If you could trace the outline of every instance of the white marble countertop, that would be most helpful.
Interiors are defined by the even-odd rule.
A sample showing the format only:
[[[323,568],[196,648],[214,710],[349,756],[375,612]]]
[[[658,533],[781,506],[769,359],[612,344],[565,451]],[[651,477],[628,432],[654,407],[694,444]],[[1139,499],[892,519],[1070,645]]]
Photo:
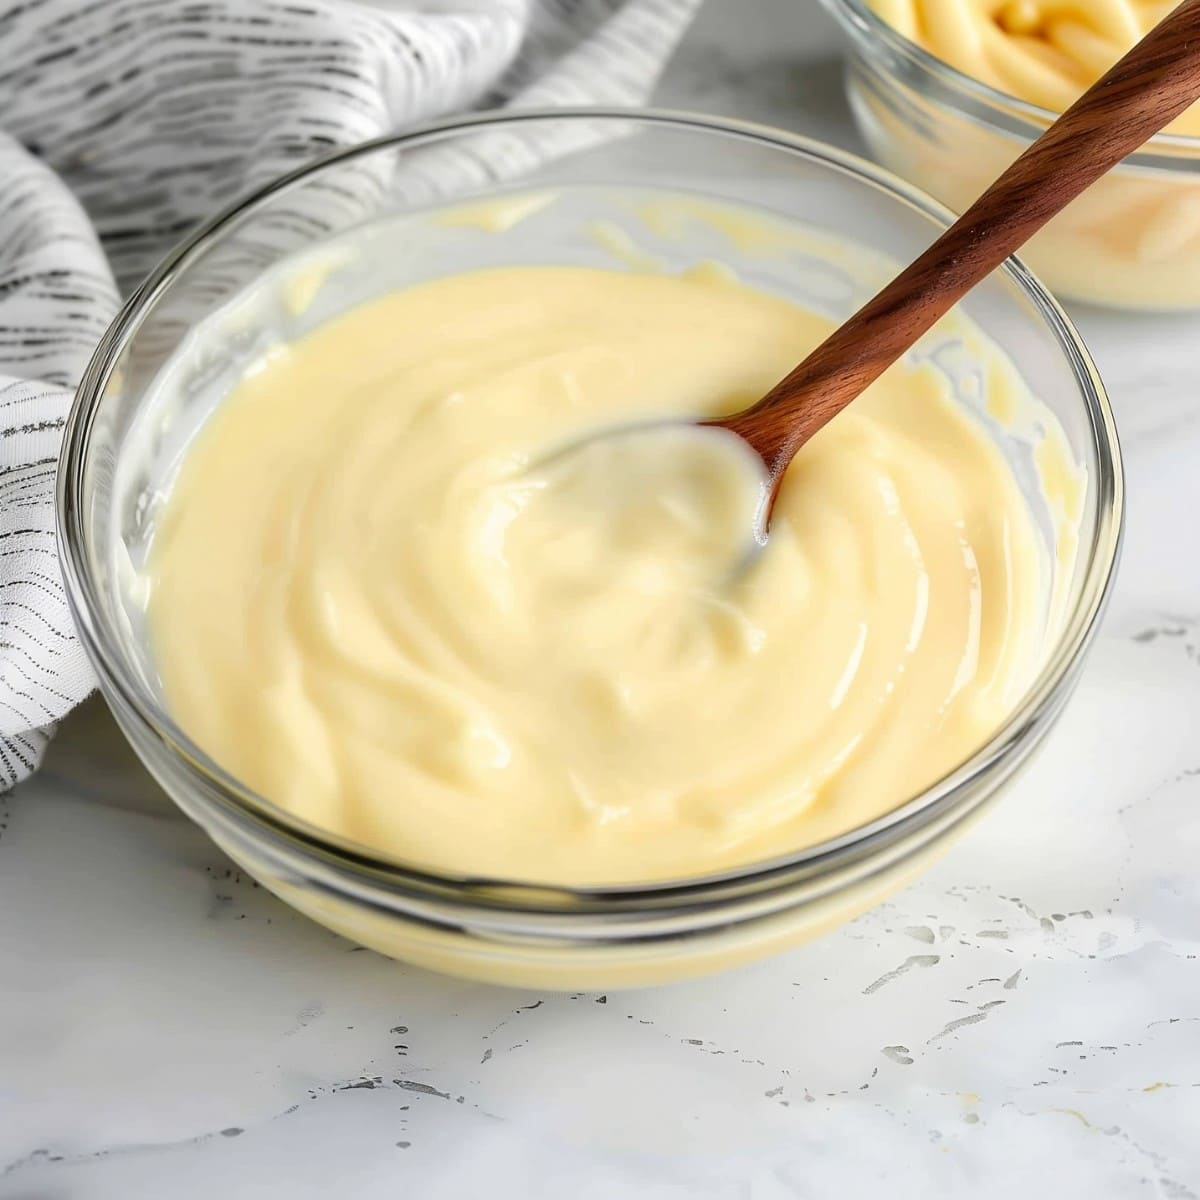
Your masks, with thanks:
[[[1194,1197],[1200,1195],[1200,550],[1195,526],[1200,503],[1200,318],[1138,319],[1081,311],[1076,314],[1105,375],[1123,433],[1129,480],[1128,542],[1119,588],[1079,692],[1047,749],[1011,796],[929,876],[844,930],[777,960],[712,980],[612,996],[523,994],[441,979],[360,951],[297,916],[235,871],[145,778],[96,702],[66,724],[44,774],[0,802],[0,1197],[36,1200],[149,1197],[469,1196],[594,1198],[943,1196]],[[761,119],[857,148],[841,96],[836,34],[811,0],[712,0],[661,86],[662,102]]]

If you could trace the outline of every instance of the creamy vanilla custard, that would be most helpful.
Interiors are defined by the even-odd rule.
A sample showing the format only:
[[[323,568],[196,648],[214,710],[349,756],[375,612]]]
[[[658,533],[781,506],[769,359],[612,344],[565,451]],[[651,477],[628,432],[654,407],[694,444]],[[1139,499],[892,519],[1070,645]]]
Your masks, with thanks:
[[[855,828],[911,797],[980,747],[1016,704],[1040,663],[1047,626],[1049,566],[1031,512],[1003,455],[929,361],[899,364],[814,439],[787,472],[765,549],[731,570],[731,551],[749,539],[757,485],[744,463],[680,423],[583,452],[568,449],[601,429],[731,412],[762,394],[832,328],[827,320],[711,271],[687,277],[576,267],[507,267],[446,277],[364,303],[260,362],[222,403],[189,449],[153,541],[149,613],[153,647],[171,711],[202,748],[259,794],[315,825],[407,862],[452,872],[575,885],[693,877],[777,856]],[[992,349],[991,405],[998,413],[1031,401],[1012,366]]]
[[[1176,6],[1179,0],[868,0],[875,11],[901,33],[950,65],[998,90],[1053,111],[1063,111]],[[1200,137],[1200,106],[1193,106],[1167,129],[1172,133]]]

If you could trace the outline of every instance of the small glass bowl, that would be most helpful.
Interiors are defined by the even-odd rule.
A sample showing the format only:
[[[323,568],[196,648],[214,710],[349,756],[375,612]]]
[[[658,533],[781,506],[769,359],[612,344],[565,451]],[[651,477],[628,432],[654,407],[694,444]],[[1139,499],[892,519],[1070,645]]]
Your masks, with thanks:
[[[59,474],[59,529],[65,583],[81,637],[118,724],[163,788],[232,858],[284,900],[337,932],[394,957],[462,976],[521,986],[584,989],[644,985],[719,969],[789,947],[839,925],[905,883],[948,847],[1015,775],[1054,723],[1074,683],[1113,578],[1124,506],[1119,451],[1108,403],[1089,355],[1062,310],[1018,261],[1010,262],[970,295],[961,308],[1019,366],[1030,388],[1053,409],[1087,481],[1076,553],[1056,559],[1064,614],[1026,698],[991,739],[957,769],[880,819],[827,843],[721,875],[637,886],[558,888],[511,880],[452,877],[393,860],[304,823],[232,778],[173,722],[141,624],[146,596],[140,571],[160,508],[189,437],[267,340],[293,337],[353,303],[419,278],[500,261],[612,265],[609,253],[678,269],[715,257],[734,264],[744,280],[843,319],[885,280],[891,260],[909,260],[948,224],[948,214],[922,194],[856,158],[807,140],[755,126],[682,115],[587,110],[480,117],[355,146],[298,171],[235,205],[187,240],[136,292],[107,332],[83,378],[66,430]],[[766,242],[713,204],[774,214],[795,236]],[[532,189],[557,191],[587,211],[589,236],[556,206],[529,202]],[[631,197],[676,196],[685,216],[649,221]],[[996,433],[1002,451],[1027,456],[1030,446]],[[347,236],[368,254],[346,254]],[[217,321],[220,337],[197,338]],[[987,402],[977,385],[968,403]]]
[[[858,127],[874,156],[891,170],[922,187],[958,213],[963,211],[1059,115],[994,89],[946,64],[894,29],[862,0],[821,0],[848,35],[847,92]],[[1200,138],[1160,134],[1072,203],[1023,249],[1022,256],[1056,295],[1097,305],[1127,310],[1168,311],[1200,308]]]

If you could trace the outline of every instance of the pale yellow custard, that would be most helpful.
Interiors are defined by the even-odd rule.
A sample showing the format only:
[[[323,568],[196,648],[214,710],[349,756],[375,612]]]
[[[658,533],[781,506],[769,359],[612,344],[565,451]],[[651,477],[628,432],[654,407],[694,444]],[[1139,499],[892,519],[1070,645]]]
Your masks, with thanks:
[[[1047,631],[1049,567],[1029,508],[1002,454],[929,362],[900,364],[809,444],[786,475],[766,548],[744,569],[729,571],[729,548],[754,507],[753,481],[691,432],[659,433],[663,486],[647,487],[645,447],[625,467],[611,445],[600,456],[560,452],[593,430],[655,417],[712,415],[740,407],[763,392],[830,329],[827,320],[712,274],[693,278],[567,267],[511,267],[452,276],[379,298],[332,321],[260,363],[222,403],[188,452],[153,542],[149,615],[154,651],[172,714],[204,750],[258,793],[314,825],[410,863],[456,873],[579,885],[694,877],[781,855],[858,827],[903,802],[971,755],[1012,711],[1040,664]],[[1028,400],[1016,373],[993,348],[988,383],[998,411]],[[594,506],[605,489],[622,502]]]
[[[1175,7],[1179,0],[868,0],[872,8],[896,30],[958,70],[1005,93],[1058,113],[1064,110]],[[1168,132],[1200,137],[1200,106],[1193,106],[1170,126]]]
[[[1176,141],[1152,141],[1138,164],[1126,163],[1101,179],[1031,240],[1021,255],[1053,290],[1067,297],[1124,308],[1171,309],[1200,307],[1200,177],[1193,168],[1200,153],[1200,106],[1191,107],[1166,130]],[[865,0],[876,14],[903,36],[962,73],[1004,94],[1056,114],[1064,110],[1174,7],[1174,0]],[[881,76],[866,88],[853,83],[856,110],[874,152],[888,167],[919,184],[956,211],[963,211],[1051,120],[1021,111],[1002,98],[962,97],[957,90],[931,91],[892,72],[880,56]],[[1012,134],[1012,123],[1026,127],[1025,137]]]

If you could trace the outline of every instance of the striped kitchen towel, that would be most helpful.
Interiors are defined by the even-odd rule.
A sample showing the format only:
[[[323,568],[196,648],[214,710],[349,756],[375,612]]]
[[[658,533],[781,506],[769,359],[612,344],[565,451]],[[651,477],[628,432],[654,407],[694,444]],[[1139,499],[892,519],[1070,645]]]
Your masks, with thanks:
[[[0,789],[34,771],[57,721],[93,689],[93,676],[72,629],[58,568],[53,515],[56,456],[72,389],[119,299],[188,229],[234,197],[319,153],[458,110],[499,106],[642,102],[701,0],[0,0]]]

